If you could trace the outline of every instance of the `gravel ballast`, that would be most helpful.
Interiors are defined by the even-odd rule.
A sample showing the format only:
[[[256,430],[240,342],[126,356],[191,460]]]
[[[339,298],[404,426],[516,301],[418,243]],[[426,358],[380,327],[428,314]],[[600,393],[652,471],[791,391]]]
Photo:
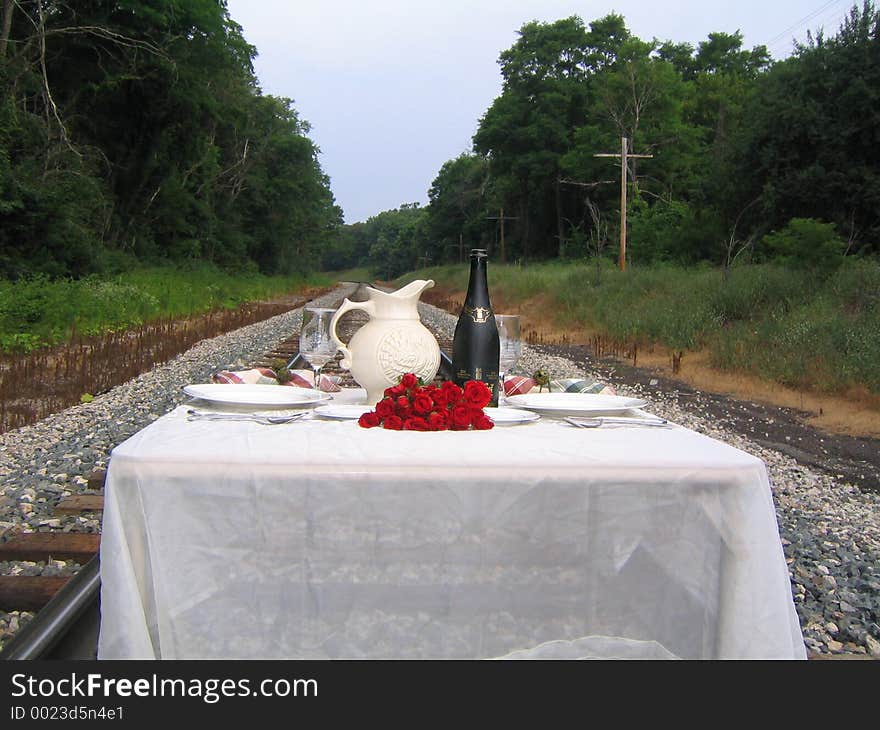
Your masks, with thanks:
[[[651,412],[759,457],[766,463],[771,481],[782,543],[789,567],[793,595],[808,652],[813,655],[862,655],[880,658],[880,495],[865,491],[837,477],[814,470],[721,425],[692,402],[683,402],[676,394],[638,383],[626,386],[615,384],[618,394],[649,398]],[[181,388],[189,383],[208,382],[216,370],[246,368],[300,328],[301,308],[200,343],[166,363],[85,403],[45,418],[35,424],[0,435],[0,541],[25,531],[101,532],[100,514],[56,515],[53,507],[65,496],[90,493],[87,477],[93,470],[106,468],[111,449],[187,399]],[[572,360],[551,353],[552,348],[524,346],[516,372],[529,373],[542,366],[558,377],[596,377]],[[0,575],[69,575],[81,568],[76,562],[52,560],[48,563],[23,561],[0,562]],[[457,318],[422,302],[419,307],[423,322],[451,339]],[[34,616],[33,612],[0,612],[0,647]],[[343,296],[351,296],[357,285],[345,285],[309,303],[318,306],[336,306]]]

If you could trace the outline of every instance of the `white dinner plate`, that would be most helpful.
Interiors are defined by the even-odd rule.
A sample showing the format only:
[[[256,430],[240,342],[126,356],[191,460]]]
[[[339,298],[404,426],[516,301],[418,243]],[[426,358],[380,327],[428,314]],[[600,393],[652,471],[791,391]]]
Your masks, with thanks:
[[[532,411],[515,408],[503,407],[484,407],[484,412],[494,423],[497,426],[505,426],[533,422],[540,419],[540,414]]]
[[[339,420],[355,420],[365,413],[375,410],[373,406],[352,404],[335,403],[333,404],[323,405],[315,408],[315,414],[324,418]]]
[[[318,390],[288,386],[264,384],[214,384],[194,384],[185,386],[182,391],[191,397],[211,402],[240,406],[299,408],[309,407],[330,400],[330,394]]]
[[[506,397],[506,402],[510,405],[548,415],[556,416],[607,415],[619,414],[632,409],[637,409],[648,405],[648,401],[629,397],[602,394],[570,393],[549,393],[523,394]]]

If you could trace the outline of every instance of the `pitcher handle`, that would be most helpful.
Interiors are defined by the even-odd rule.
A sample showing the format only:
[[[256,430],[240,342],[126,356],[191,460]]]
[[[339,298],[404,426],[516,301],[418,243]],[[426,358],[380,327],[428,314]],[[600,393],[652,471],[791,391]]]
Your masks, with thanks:
[[[353,302],[345,298],[342,304],[336,311],[331,319],[330,328],[331,336],[339,351],[344,355],[340,361],[340,366],[344,369],[350,370],[352,363],[352,354],[345,343],[342,342],[337,333],[337,323],[342,316],[349,311],[358,310],[364,311],[372,318],[375,311],[375,306],[372,300],[364,302]]]

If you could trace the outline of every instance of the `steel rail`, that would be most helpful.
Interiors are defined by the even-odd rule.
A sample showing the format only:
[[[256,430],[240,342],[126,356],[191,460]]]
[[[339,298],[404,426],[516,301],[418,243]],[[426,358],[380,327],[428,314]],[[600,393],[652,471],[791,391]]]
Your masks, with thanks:
[[[21,628],[0,653],[0,660],[73,659],[95,659],[99,621],[100,566],[99,557],[95,556],[73,576],[25,626]]]

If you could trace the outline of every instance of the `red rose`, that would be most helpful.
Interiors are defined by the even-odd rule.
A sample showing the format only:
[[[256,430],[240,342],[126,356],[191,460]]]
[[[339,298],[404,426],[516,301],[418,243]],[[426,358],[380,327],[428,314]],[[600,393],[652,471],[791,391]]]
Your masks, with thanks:
[[[470,408],[465,405],[457,405],[452,408],[449,421],[450,425],[453,429],[459,430],[468,428],[471,423],[471,415]]]
[[[405,396],[398,396],[394,402],[394,413],[403,418],[408,417],[412,412],[412,405],[409,399]]]
[[[464,397],[467,403],[478,408],[483,408],[491,401],[492,393],[488,386],[482,381],[471,380],[466,383],[464,387]]]
[[[424,415],[429,413],[434,407],[434,402],[431,397],[426,391],[422,393],[418,393],[414,395],[412,406],[413,412],[419,415]]]
[[[384,392],[384,395],[393,399],[406,394],[407,388],[400,384],[387,388]]]
[[[462,389],[452,381],[444,381],[441,387],[446,396],[448,403],[453,404],[460,400],[463,394]]]
[[[383,428],[391,430],[402,430],[403,426],[403,420],[399,416],[395,415],[391,415],[383,420]]]
[[[448,391],[441,388],[436,388],[430,393],[435,407],[443,409],[447,407],[449,401],[448,398]]]
[[[362,414],[358,420],[358,422],[361,427],[368,428],[376,427],[380,425],[380,416],[374,411],[373,411]]]
[[[412,373],[407,373],[402,376],[400,381],[400,385],[407,389],[413,388],[418,385],[418,379],[416,375]]]
[[[432,430],[428,422],[423,418],[415,416],[404,421],[403,430],[424,431]]]
[[[476,430],[488,430],[494,428],[494,423],[491,418],[484,413],[480,412],[479,416],[473,420],[473,428]]]
[[[394,414],[394,403],[391,398],[385,398],[377,403],[375,407],[375,411],[379,418],[383,419]]]
[[[433,411],[428,415],[427,420],[428,424],[431,426],[432,430],[446,430],[448,427],[448,411]]]
[[[482,408],[478,407],[470,406],[466,404],[469,409],[470,421],[472,425],[479,419],[485,416]]]

